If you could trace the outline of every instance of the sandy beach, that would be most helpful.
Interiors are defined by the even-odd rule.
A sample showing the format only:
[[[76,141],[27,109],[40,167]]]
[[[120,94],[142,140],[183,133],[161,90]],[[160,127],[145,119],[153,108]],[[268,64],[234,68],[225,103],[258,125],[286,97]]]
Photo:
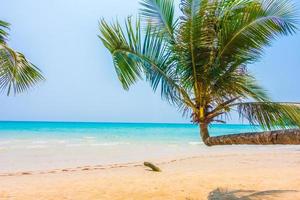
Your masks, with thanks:
[[[50,0],[46,1],[30,0],[10,0],[1,2],[0,33],[0,200],[300,200],[300,66],[299,61],[300,33],[300,0],[133,0],[129,1],[115,0],[110,1],[96,0]]]
[[[233,200],[272,199],[277,200],[288,199],[295,200],[300,199],[300,146],[271,146],[265,147],[241,146],[229,147],[213,147],[197,154],[192,153],[185,156],[169,158],[160,158],[149,160],[155,163],[161,168],[163,172],[153,172],[142,165],[142,161],[117,164],[77,166],[52,170],[20,171],[12,173],[2,173],[0,177],[0,199],[29,200],[43,199],[47,200],[56,199],[82,200],[103,199],[115,200],[120,199],[165,199],[200,200]]]

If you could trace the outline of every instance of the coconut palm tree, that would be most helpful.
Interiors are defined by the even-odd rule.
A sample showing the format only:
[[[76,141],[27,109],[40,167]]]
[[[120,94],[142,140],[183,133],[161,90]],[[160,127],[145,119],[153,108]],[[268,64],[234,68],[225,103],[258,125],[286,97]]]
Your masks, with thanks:
[[[26,90],[40,81],[44,79],[39,69],[27,60],[23,54],[14,50],[8,46],[7,41],[8,34],[7,31],[9,28],[9,23],[0,20],[0,92],[6,92],[7,95],[10,95],[12,93],[18,93],[22,92]]]
[[[241,118],[245,118],[253,125],[258,124],[265,129],[284,128],[282,129],[300,127],[300,112],[297,104],[274,102],[270,99],[264,89],[258,85],[255,78],[249,71],[247,66],[259,60],[262,56],[266,47],[270,46],[272,41],[278,37],[295,33],[297,21],[295,7],[289,0],[181,0],[180,4],[181,16],[175,17],[175,9],[173,0],[142,0],[139,19],[134,20],[129,16],[123,27],[119,22],[108,23],[102,19],[99,25],[101,34],[99,36],[106,48],[110,51],[118,77],[124,88],[127,89],[139,79],[144,79],[149,82],[154,91],[160,88],[162,98],[177,106],[185,114],[191,116],[192,122],[198,124],[203,142],[208,145],[227,144],[259,144],[300,143],[300,131],[296,130],[286,132],[283,134],[276,132],[216,137],[210,137],[208,127],[212,123],[225,123],[228,115],[234,110],[238,112]]]

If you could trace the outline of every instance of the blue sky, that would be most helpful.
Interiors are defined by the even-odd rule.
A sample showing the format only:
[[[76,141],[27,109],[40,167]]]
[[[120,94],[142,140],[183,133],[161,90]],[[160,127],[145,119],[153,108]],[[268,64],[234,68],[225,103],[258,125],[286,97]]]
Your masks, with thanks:
[[[14,97],[0,96],[1,110],[0,120],[27,120],[50,121],[77,121],[122,122],[188,122],[189,120],[181,117],[176,108],[161,100],[159,94],[154,94],[147,83],[140,82],[133,87],[128,92],[123,90],[117,79],[112,63],[111,57],[97,37],[98,32],[98,20],[103,17],[108,20],[124,18],[129,15],[137,15],[139,5],[137,0],[112,0],[106,1],[94,0],[10,0],[1,2],[1,8],[0,19],[11,22],[10,45],[14,48],[24,53],[28,59],[41,68],[47,80],[28,92]],[[258,80],[269,92],[275,101],[300,101],[300,32],[293,36],[281,38],[274,42],[273,46],[267,49],[264,57],[260,62],[250,66],[250,70],[257,76]],[[233,116],[232,123],[238,122]]]

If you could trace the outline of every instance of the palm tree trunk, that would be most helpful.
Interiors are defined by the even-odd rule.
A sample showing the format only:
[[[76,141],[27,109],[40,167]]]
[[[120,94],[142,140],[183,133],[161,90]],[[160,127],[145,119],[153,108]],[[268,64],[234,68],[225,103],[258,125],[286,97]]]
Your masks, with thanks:
[[[208,124],[204,123],[200,123],[199,125],[200,129],[200,135],[202,139],[202,141],[208,146],[212,146],[208,143],[207,142],[210,137],[208,129]]]
[[[264,145],[281,144],[288,145],[286,144],[293,145],[300,145],[300,129],[291,129],[289,130],[268,131],[264,132],[249,133],[237,134],[222,136],[212,137],[208,137],[204,140],[203,140],[205,144],[209,146],[218,145],[242,145],[240,144],[249,145]],[[201,127],[201,131],[202,133],[202,129]]]

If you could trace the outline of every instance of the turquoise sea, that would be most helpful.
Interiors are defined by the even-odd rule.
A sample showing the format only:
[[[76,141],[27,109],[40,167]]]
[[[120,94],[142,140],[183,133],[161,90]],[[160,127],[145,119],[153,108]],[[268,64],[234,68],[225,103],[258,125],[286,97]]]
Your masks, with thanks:
[[[212,149],[208,149],[201,141],[199,135],[199,129],[196,125],[188,124],[161,124],[139,123],[89,123],[67,122],[0,122],[0,175],[3,173],[28,170],[29,171],[81,166],[133,162],[144,160],[151,160],[175,158],[200,155],[204,152],[212,152]],[[248,125],[212,125],[210,128],[211,135],[215,136],[220,135],[255,131],[259,128],[254,128]],[[221,152],[226,151],[226,149],[222,149]]]
[[[200,140],[199,135],[199,130],[198,126],[191,124],[180,124],[146,123],[92,123],[70,122],[0,122],[0,141],[9,140],[55,140],[74,139],[72,140],[81,139],[94,139],[98,142],[108,143],[137,142],[181,143],[188,142],[196,142]],[[260,128],[247,125],[223,125],[215,124],[210,126],[210,132],[212,136],[231,134],[245,132],[257,131]]]

